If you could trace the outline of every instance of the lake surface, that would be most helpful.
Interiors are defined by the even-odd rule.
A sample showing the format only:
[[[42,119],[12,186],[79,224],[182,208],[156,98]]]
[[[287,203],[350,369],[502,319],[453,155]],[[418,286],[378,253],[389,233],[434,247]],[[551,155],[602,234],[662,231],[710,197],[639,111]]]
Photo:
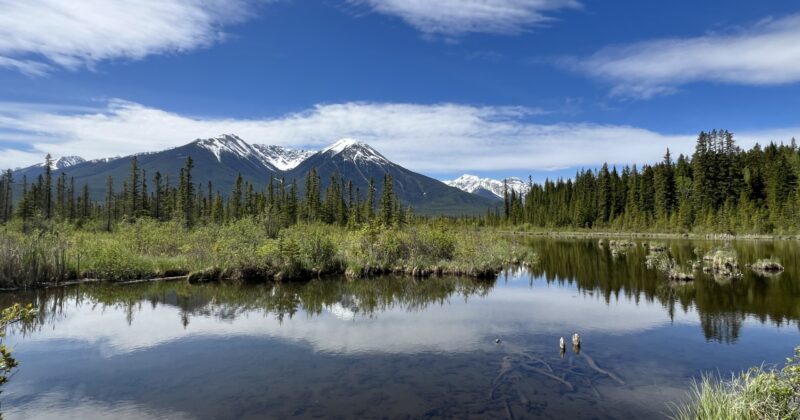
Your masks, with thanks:
[[[448,278],[413,279],[393,277],[353,281],[329,279],[300,284],[246,286],[224,285],[191,286],[181,282],[123,285],[87,285],[0,296],[3,307],[16,300],[35,303],[40,309],[39,318],[33,325],[17,325],[7,339],[21,365],[0,396],[5,418],[304,418],[319,417],[358,418],[477,418],[494,417],[599,418],[664,417],[670,413],[668,402],[684,398],[692,380],[705,372],[727,375],[754,365],[780,363],[800,344],[800,246],[793,242],[734,242],[741,264],[765,257],[779,257],[787,270],[775,278],[759,277],[743,267],[742,278],[729,279],[700,275],[692,285],[673,287],[662,275],[644,267],[645,249],[640,245],[616,256],[593,240],[530,239],[541,262],[530,270],[508,270],[495,281]],[[720,242],[668,241],[673,256],[684,264]],[[579,355],[570,348],[562,356],[557,345],[560,336],[568,340],[575,331],[584,338]]]

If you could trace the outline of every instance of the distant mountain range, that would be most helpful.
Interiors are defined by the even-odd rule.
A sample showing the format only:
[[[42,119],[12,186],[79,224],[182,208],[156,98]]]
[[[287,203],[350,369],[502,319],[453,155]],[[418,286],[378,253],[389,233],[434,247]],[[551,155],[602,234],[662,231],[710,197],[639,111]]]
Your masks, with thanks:
[[[374,179],[379,195],[384,174],[389,173],[394,180],[393,189],[402,203],[412,205],[416,213],[453,215],[482,213],[497,205],[497,199],[470,193],[447,185],[435,179],[413,172],[390,161],[367,144],[351,139],[343,139],[319,151],[296,150],[273,145],[251,145],[237,136],[228,134],[213,138],[199,139],[182,146],[162,151],[137,154],[138,164],[150,181],[157,170],[174,186],[187,156],[191,156],[195,165],[193,176],[195,182],[204,186],[210,181],[214,189],[226,194],[230,192],[238,174],[258,188],[265,188],[270,177],[283,178],[289,183],[295,180],[302,191],[305,178],[313,168],[320,176],[323,190],[328,184],[332,176],[352,182],[364,197],[367,193],[370,178]],[[87,184],[94,200],[103,200],[106,182],[110,175],[118,192],[129,175],[132,156],[127,156],[86,161],[76,156],[61,158],[53,163],[54,178],[63,172],[69,177],[74,177],[76,189]],[[14,171],[17,189],[21,186],[23,175],[32,183],[44,170],[44,165],[40,164]]]
[[[529,189],[529,184],[516,177],[507,178],[504,180],[499,180],[488,178],[480,178],[474,175],[465,174],[455,180],[443,181],[447,185],[458,188],[463,191],[491,199],[503,199],[505,189],[507,184],[509,194],[512,190],[520,194],[526,194]]]

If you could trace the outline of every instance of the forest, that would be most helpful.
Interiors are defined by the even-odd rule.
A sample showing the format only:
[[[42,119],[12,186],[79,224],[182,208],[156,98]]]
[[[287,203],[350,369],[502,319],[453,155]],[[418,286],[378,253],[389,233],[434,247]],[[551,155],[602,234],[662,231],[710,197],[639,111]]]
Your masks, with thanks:
[[[548,180],[541,185],[530,183],[530,194],[522,195],[505,188],[503,214],[487,213],[486,218],[490,224],[523,225],[545,228],[580,228],[608,230],[674,232],[758,233],[795,233],[800,231],[800,191],[797,184],[800,173],[800,151],[794,139],[788,145],[771,143],[764,148],[757,144],[749,150],[743,150],[736,145],[733,133],[724,130],[699,133],[693,156],[679,155],[676,160],[668,149],[662,161],[653,165],[614,167],[605,164],[598,170],[580,170],[573,179]]]
[[[800,151],[794,139],[788,145],[771,143],[764,147],[757,144],[747,151],[737,147],[732,132],[712,130],[698,135],[695,151],[691,156],[679,155],[676,159],[668,149],[660,163],[618,167],[605,164],[599,169],[579,170],[573,179],[548,180],[541,184],[530,183],[530,192],[523,195],[506,188],[502,205],[488,209],[484,215],[459,218],[459,224],[551,229],[586,229],[616,231],[750,233],[782,234],[800,232],[800,187]],[[121,191],[114,191],[114,180],[109,178],[104,201],[91,201],[87,185],[76,190],[75,181],[63,172],[54,180],[48,155],[44,173],[35,180],[15,180],[10,169],[0,177],[0,224],[19,219],[23,227],[43,221],[54,220],[92,229],[111,231],[117,223],[145,218],[161,221],[178,221],[188,228],[198,225],[224,224],[252,216],[264,222],[271,233],[298,223],[320,223],[350,227],[376,222],[386,226],[402,226],[414,219],[413,208],[402,205],[393,192],[393,179],[386,174],[378,187],[373,179],[367,191],[362,191],[343,179],[333,176],[323,192],[319,176],[312,170],[302,186],[273,178],[264,192],[238,177],[231,192],[215,190],[212,184],[198,185],[192,180],[193,161],[188,156],[176,183],[157,171],[150,179],[134,158]],[[14,182],[22,183],[22,196],[14,199],[12,186]]]

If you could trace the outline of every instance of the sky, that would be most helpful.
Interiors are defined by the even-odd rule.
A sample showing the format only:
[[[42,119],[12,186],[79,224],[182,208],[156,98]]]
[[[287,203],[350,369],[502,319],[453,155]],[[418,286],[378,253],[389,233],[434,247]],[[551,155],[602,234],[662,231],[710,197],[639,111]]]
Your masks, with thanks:
[[[443,180],[467,173],[496,178],[532,175],[535,180],[573,175],[578,168],[596,168],[604,162],[619,165],[659,161],[668,147],[674,154],[691,152],[698,132],[715,128],[733,130],[740,145],[787,141],[800,133],[800,3],[787,0],[624,1],[576,0],[185,0],[0,0],[0,168],[17,168],[40,162],[48,152],[54,156],[77,155],[90,159],[161,150],[225,133],[237,134],[248,142],[317,150],[343,137],[359,138],[402,166]]]

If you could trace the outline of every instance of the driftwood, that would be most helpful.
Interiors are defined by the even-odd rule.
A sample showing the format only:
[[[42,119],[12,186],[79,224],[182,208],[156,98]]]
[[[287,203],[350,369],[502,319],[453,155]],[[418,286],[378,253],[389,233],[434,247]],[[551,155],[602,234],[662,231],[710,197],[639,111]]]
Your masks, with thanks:
[[[586,360],[588,365],[597,372],[607,376],[615,381],[620,385],[625,385],[625,382],[623,380],[613,373],[605,370],[599,367],[594,360],[594,359],[584,352],[580,355]]]
[[[584,352],[575,351],[575,356],[570,355],[568,360],[563,360],[564,352],[558,360],[554,354],[552,361],[545,357],[538,356],[505,341],[501,345],[510,353],[503,356],[500,365],[500,370],[492,382],[488,395],[491,401],[500,396],[507,418],[514,418],[512,403],[519,402],[524,408],[535,404],[535,396],[539,390],[529,382],[531,373],[552,380],[563,386],[563,390],[567,392],[575,392],[582,388],[588,393],[587,398],[602,400],[602,395],[595,385],[595,381],[601,378],[608,378],[620,386],[626,386],[625,381],[618,375],[608,370],[601,368],[593,358]],[[578,359],[583,359],[585,363],[576,363]]]

